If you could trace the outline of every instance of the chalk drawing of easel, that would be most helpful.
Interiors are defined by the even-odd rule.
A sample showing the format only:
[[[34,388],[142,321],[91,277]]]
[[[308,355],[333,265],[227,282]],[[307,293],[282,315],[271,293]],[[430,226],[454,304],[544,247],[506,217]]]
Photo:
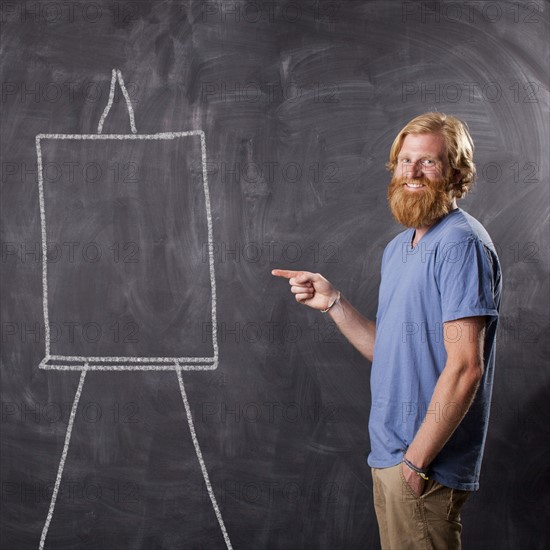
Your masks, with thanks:
[[[48,532],[53,516],[69,447],[75,416],[87,373],[91,371],[175,371],[192,440],[207,491],[227,548],[232,548],[212,487],[196,434],[191,411],[185,388],[182,371],[215,370],[218,365],[218,352],[216,322],[216,294],[213,252],[212,221],[206,164],[206,148],[205,135],[202,130],[148,134],[139,134],[136,129],[132,104],[120,70],[113,69],[108,100],[99,122],[96,134],[40,134],[36,136],[36,143],[43,260],[42,259],[43,307],[45,331],[45,356],[39,366],[42,370],[81,371],[80,378],[71,409],[62,452],[48,512],[40,539],[39,548],[44,549]],[[55,200],[48,201],[48,178],[43,176],[47,163],[48,147],[80,148],[85,153],[86,147],[99,146],[108,151],[114,150],[121,144],[136,148],[141,144],[157,147],[156,152],[169,144],[181,146],[193,139],[200,140],[200,159],[196,173],[200,188],[202,211],[195,214],[205,220],[204,234],[207,238],[207,262],[203,261],[207,281],[202,281],[201,290],[209,294],[211,310],[208,314],[211,338],[209,353],[203,356],[160,356],[133,356],[125,354],[111,355],[68,354],[57,352],[53,349],[51,330],[54,326],[51,319],[54,300],[65,287],[58,283],[55,267],[48,267],[48,242],[52,237],[47,231],[53,216],[53,226],[64,212],[56,212]],[[122,134],[103,134],[103,126],[113,104],[117,82],[126,104],[132,133]],[[162,194],[162,188],[156,187],[151,193]],[[195,203],[189,213],[192,217],[197,209]],[[183,333],[173,338],[185,340]],[[176,182],[180,187],[185,188],[185,182]],[[198,152],[198,142],[194,142]],[[52,298],[48,295],[51,289]]]

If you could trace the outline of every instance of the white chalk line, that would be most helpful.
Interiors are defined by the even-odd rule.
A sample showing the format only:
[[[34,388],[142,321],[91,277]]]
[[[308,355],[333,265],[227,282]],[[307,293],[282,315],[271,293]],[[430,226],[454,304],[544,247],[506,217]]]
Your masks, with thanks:
[[[37,162],[37,167],[39,190],[39,200],[41,224],[42,246],[42,253],[43,257],[42,266],[43,307],[45,331],[45,352],[46,356],[50,356],[50,332],[48,308],[48,296],[47,273],[47,246],[46,227],[45,204],[43,184],[43,176],[42,157],[40,145],[40,139],[38,135],[36,138]]]
[[[104,123],[112,107],[113,101],[114,99],[115,87],[117,80],[120,87],[126,103],[129,117],[131,130],[134,135],[137,131],[135,124],[134,112],[129,95],[125,86],[121,71],[118,69],[112,69],[112,74],[108,102],[103,112],[98,125],[97,134],[102,134]]]
[[[174,371],[178,369],[173,365],[90,365],[86,367],[81,365],[44,365],[41,363],[39,368],[43,370],[76,371],[80,371],[84,370],[91,371]],[[210,365],[180,365],[181,370],[190,371],[203,371],[216,370],[218,366],[217,362]]]
[[[129,95],[125,86],[121,71],[117,69],[117,76],[119,85],[121,89],[126,102],[130,121],[131,130],[133,134],[138,133],[135,124],[134,113]]]
[[[39,134],[36,136],[37,140],[49,139],[68,140],[108,140],[112,139],[119,140],[169,140],[189,136],[204,136],[204,132],[201,130],[194,130],[196,131],[174,132],[163,132],[151,134]],[[206,165],[202,166],[206,171]]]
[[[45,359],[79,362],[95,362],[99,361],[112,362],[148,362],[155,363],[159,362],[166,363],[185,362],[209,362],[217,360],[217,356],[201,357],[143,357],[121,356],[76,356],[54,355],[48,355]]]
[[[178,364],[176,370],[180,389],[187,417],[189,428],[196,453],[202,472],[209,496],[211,501],[228,550],[232,550],[232,546],[213,491],[197,438],[195,430],[191,411],[185,389],[181,369]]]
[[[43,550],[45,542],[54,511],[57,497],[60,485],[68,450],[75,416],[85,379],[87,370],[85,368],[81,374],[78,387],[76,391],[70,415],[65,438],[64,445],[58,469],[58,471],[47,516],[45,524],[42,531],[40,542],[39,549]]]
[[[39,365],[39,369],[50,370],[77,371],[83,369],[85,364],[87,370],[110,371],[155,371],[176,370],[176,362],[184,370],[192,371],[207,370],[215,370],[218,365],[218,356],[204,357],[134,357],[124,356],[120,357],[96,356],[76,356],[51,355],[45,356]],[[126,363],[122,365],[114,365],[105,363]],[[66,363],[81,363],[73,365]]]
[[[112,69],[112,74],[108,102],[103,112],[98,125],[97,133],[100,134],[102,133],[104,123],[107,116],[112,106],[114,97],[115,88],[115,84],[117,80],[117,71],[114,69]]]
[[[212,312],[212,340],[214,351],[214,355],[218,358],[218,353],[216,311],[216,289],[214,263],[213,240],[213,236],[212,221],[210,199],[207,171],[206,142],[205,133],[201,131],[200,135],[203,178],[203,186],[205,198],[205,207],[207,219],[208,242],[209,252],[209,264],[211,288]]]

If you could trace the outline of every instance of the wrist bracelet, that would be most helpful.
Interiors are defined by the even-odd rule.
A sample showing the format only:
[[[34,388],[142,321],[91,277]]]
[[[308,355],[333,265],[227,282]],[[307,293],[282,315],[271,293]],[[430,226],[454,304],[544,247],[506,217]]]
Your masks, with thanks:
[[[413,471],[424,480],[429,480],[429,477],[427,476],[428,470],[419,468],[413,464],[403,456],[403,460],[402,461],[407,467]]]
[[[336,299],[331,303],[330,303],[326,309],[319,310],[323,313],[325,313],[327,312],[335,305],[340,301],[341,296],[341,292],[339,291],[338,290],[338,295]]]

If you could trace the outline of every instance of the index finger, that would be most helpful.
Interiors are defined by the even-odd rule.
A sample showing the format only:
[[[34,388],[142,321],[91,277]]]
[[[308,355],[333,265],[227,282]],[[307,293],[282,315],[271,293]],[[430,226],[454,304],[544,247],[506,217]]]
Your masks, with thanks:
[[[275,269],[271,271],[272,275],[282,277],[289,279],[293,277],[299,275],[300,271],[287,270],[279,269]]]

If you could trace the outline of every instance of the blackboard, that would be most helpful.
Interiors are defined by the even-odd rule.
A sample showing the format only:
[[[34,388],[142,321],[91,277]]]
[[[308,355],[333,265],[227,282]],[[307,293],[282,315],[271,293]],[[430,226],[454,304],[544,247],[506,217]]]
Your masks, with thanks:
[[[401,228],[392,219],[385,200],[389,175],[384,166],[394,136],[409,119],[431,109],[453,114],[467,122],[476,145],[477,184],[459,206],[484,223],[500,255],[504,284],[491,419],[479,490],[463,510],[465,548],[546,548],[550,541],[539,518],[548,508],[548,207],[548,6],[542,2],[392,2],[370,1],[253,2],[131,1],[1,3],[2,363],[2,520],[0,544],[8,549],[43,548],[218,548],[347,549],[380,547],[372,500],[367,424],[370,405],[369,365],[324,316],[295,303],[285,282],[270,275],[274,267],[322,272],[365,317],[375,318],[382,249]],[[44,319],[43,237],[36,136],[49,169],[44,180],[49,298],[51,352],[87,357],[210,357],[209,370],[103,370],[82,370],[43,367],[48,341]],[[101,135],[190,134],[169,140],[89,140],[56,140],[45,136],[97,134],[102,120]],[[106,117],[114,69],[123,76],[127,98],[117,80]],[[208,181],[211,240],[208,235],[204,182]],[[57,472],[65,449],[63,476]]]

